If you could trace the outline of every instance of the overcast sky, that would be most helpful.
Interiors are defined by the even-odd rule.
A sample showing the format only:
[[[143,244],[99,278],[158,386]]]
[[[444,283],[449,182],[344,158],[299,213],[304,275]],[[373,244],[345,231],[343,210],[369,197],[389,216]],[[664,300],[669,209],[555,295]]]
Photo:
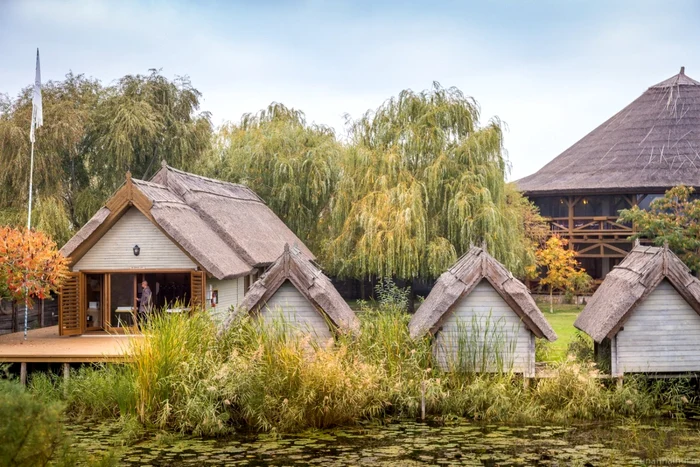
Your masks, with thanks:
[[[258,111],[274,101],[303,110],[309,121],[333,126],[340,135],[345,134],[344,114],[357,117],[407,87],[420,92],[437,80],[444,86],[455,86],[481,103],[483,123],[496,116],[506,123],[505,145],[512,168],[511,180],[532,173],[641,94],[648,87],[677,73],[682,64],[689,76],[700,79],[700,1],[544,1],[418,2],[400,1],[294,2],[272,1],[227,2],[121,1],[0,0],[0,92],[14,95],[33,82],[36,46],[41,50],[42,80],[61,79],[70,70],[110,83],[126,74],[145,73],[151,68],[161,68],[165,76],[188,75],[204,96],[203,109],[211,112],[214,124],[239,119],[242,113]]]

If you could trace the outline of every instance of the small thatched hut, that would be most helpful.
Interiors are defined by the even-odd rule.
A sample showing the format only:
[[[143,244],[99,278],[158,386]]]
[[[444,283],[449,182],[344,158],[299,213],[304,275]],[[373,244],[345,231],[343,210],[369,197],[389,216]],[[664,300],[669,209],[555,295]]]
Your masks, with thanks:
[[[234,322],[239,313],[256,313],[263,319],[270,321],[282,318],[286,324],[292,324],[302,332],[311,332],[319,343],[326,342],[333,338],[333,331],[354,332],[359,331],[359,321],[354,313],[340,295],[327,277],[315,266],[310,258],[297,248],[285,245],[284,252],[267,270],[249,290],[240,306],[230,314],[223,327],[227,328]]]
[[[473,247],[446,272],[442,274],[429,295],[417,311],[409,324],[410,334],[414,339],[429,333],[434,336],[433,352],[440,365],[445,369],[457,369],[471,371],[512,371],[528,377],[535,377],[535,337],[542,337],[552,341],[556,340],[556,335],[530,295],[526,286],[512,276],[508,270],[481,248]]]
[[[671,373],[700,371],[700,282],[677,256],[667,248],[635,246],[626,258],[609,273],[578,318],[574,325],[592,337],[597,344],[599,355],[609,355],[610,367],[612,376],[621,376],[625,373]]]

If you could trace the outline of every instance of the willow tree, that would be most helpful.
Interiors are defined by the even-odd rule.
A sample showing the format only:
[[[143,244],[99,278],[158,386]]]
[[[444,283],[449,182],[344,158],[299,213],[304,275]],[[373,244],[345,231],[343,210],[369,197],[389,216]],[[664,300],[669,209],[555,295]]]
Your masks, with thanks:
[[[343,148],[329,127],[307,124],[303,113],[274,102],[266,109],[254,114],[245,114],[239,123],[223,125],[217,136],[215,156],[206,161],[204,172],[213,177],[247,185],[265,200],[273,211],[311,248],[319,242],[317,234],[318,219],[333,192],[338,176],[338,161]]]
[[[208,113],[198,113],[200,94],[185,77],[170,81],[154,71],[149,75],[125,76],[114,85],[105,88],[96,80],[69,73],[64,81],[51,81],[44,84],[42,89],[44,124],[37,132],[34,174],[35,202],[33,227],[46,232],[60,245],[85,223],[123,181],[125,172],[130,169],[135,177],[149,177],[158,166],[159,159],[166,158],[170,163],[186,168],[209,152],[211,141],[211,126]],[[31,87],[27,87],[15,99],[0,95],[0,182],[0,224],[26,225],[29,171],[29,133],[32,107]]]
[[[102,197],[112,192],[123,182],[125,172],[130,170],[134,177],[147,179],[155,173],[162,159],[175,166],[187,169],[210,151],[212,130],[209,112],[199,112],[201,94],[186,77],[178,77],[171,81],[160,74],[158,70],[151,70],[149,75],[126,75],[113,86],[108,87],[95,112],[93,125],[89,130],[89,163],[92,169],[101,175],[94,187],[96,194]]]
[[[505,180],[507,165],[503,152],[501,123],[495,118],[483,126],[479,125],[479,106],[455,87],[446,89],[435,83],[432,89],[419,93],[406,90],[350,125],[350,145],[341,164],[341,178],[321,225],[330,233],[322,249],[324,262],[336,275],[347,277],[390,276],[405,279],[417,277],[437,277],[473,244],[486,243],[490,252],[516,273],[522,273],[534,258],[534,246],[525,236],[523,224],[525,214],[532,211],[516,192],[507,190]]]
[[[97,81],[69,73],[64,81],[50,81],[44,84],[42,90],[44,125],[37,132],[34,174],[35,202],[34,208],[35,226],[48,233],[59,242],[65,241],[70,236],[72,227],[78,220],[77,215],[80,193],[90,184],[90,174],[86,171],[84,143],[102,89]],[[4,96],[0,101],[0,165],[3,169],[0,173],[0,224],[25,225],[27,212],[30,143],[29,135],[32,107],[31,87],[27,87],[14,99]]]

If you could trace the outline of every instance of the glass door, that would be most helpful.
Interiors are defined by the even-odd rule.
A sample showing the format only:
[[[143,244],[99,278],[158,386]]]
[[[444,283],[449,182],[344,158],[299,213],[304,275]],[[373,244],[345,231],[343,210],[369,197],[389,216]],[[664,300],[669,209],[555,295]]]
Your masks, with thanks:
[[[103,329],[104,287],[104,274],[88,274],[85,275],[85,296],[84,305],[86,309],[84,317],[85,319],[85,329],[89,331],[99,330]]]
[[[109,275],[110,277],[110,307],[108,321],[109,327],[116,328],[130,327],[136,325],[136,302],[137,278],[136,274],[124,273],[113,273]]]

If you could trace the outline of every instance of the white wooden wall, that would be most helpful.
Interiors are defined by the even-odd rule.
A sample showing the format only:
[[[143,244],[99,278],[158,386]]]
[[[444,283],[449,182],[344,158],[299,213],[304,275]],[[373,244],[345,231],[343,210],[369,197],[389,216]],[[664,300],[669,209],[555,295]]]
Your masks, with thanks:
[[[238,277],[240,278],[225,280],[219,280],[212,278],[207,279],[207,290],[211,285],[211,290],[218,290],[218,304],[214,307],[208,307],[214,316],[225,318],[229,313],[231,307],[237,306],[243,301],[244,277]]]
[[[285,281],[261,310],[261,318],[270,323],[281,318],[286,322],[294,326],[299,332],[306,333],[311,332],[319,344],[324,344],[330,341],[333,337],[328,324],[325,318],[296,288],[291,282]]]
[[[612,374],[617,376],[623,373],[636,372],[700,372],[700,317],[667,280],[663,280],[633,312],[612,341]]]
[[[443,369],[448,370],[458,367],[459,358],[458,348],[462,346],[462,357],[471,354],[476,367],[471,369],[477,370],[485,367],[486,371],[512,371],[530,377],[534,377],[535,356],[534,335],[529,331],[520,318],[486,280],[482,280],[469,295],[461,298],[455,305],[450,315],[436,334],[433,350],[435,358]],[[475,354],[485,350],[492,355],[484,363],[484,358]]]
[[[195,269],[196,265],[192,261],[182,250],[162,233],[154,224],[135,208],[130,208],[95,245],[73,266],[73,271],[86,270],[99,270],[140,269],[148,268],[155,269]],[[134,256],[133,250],[134,245],[140,245],[140,256]]]

